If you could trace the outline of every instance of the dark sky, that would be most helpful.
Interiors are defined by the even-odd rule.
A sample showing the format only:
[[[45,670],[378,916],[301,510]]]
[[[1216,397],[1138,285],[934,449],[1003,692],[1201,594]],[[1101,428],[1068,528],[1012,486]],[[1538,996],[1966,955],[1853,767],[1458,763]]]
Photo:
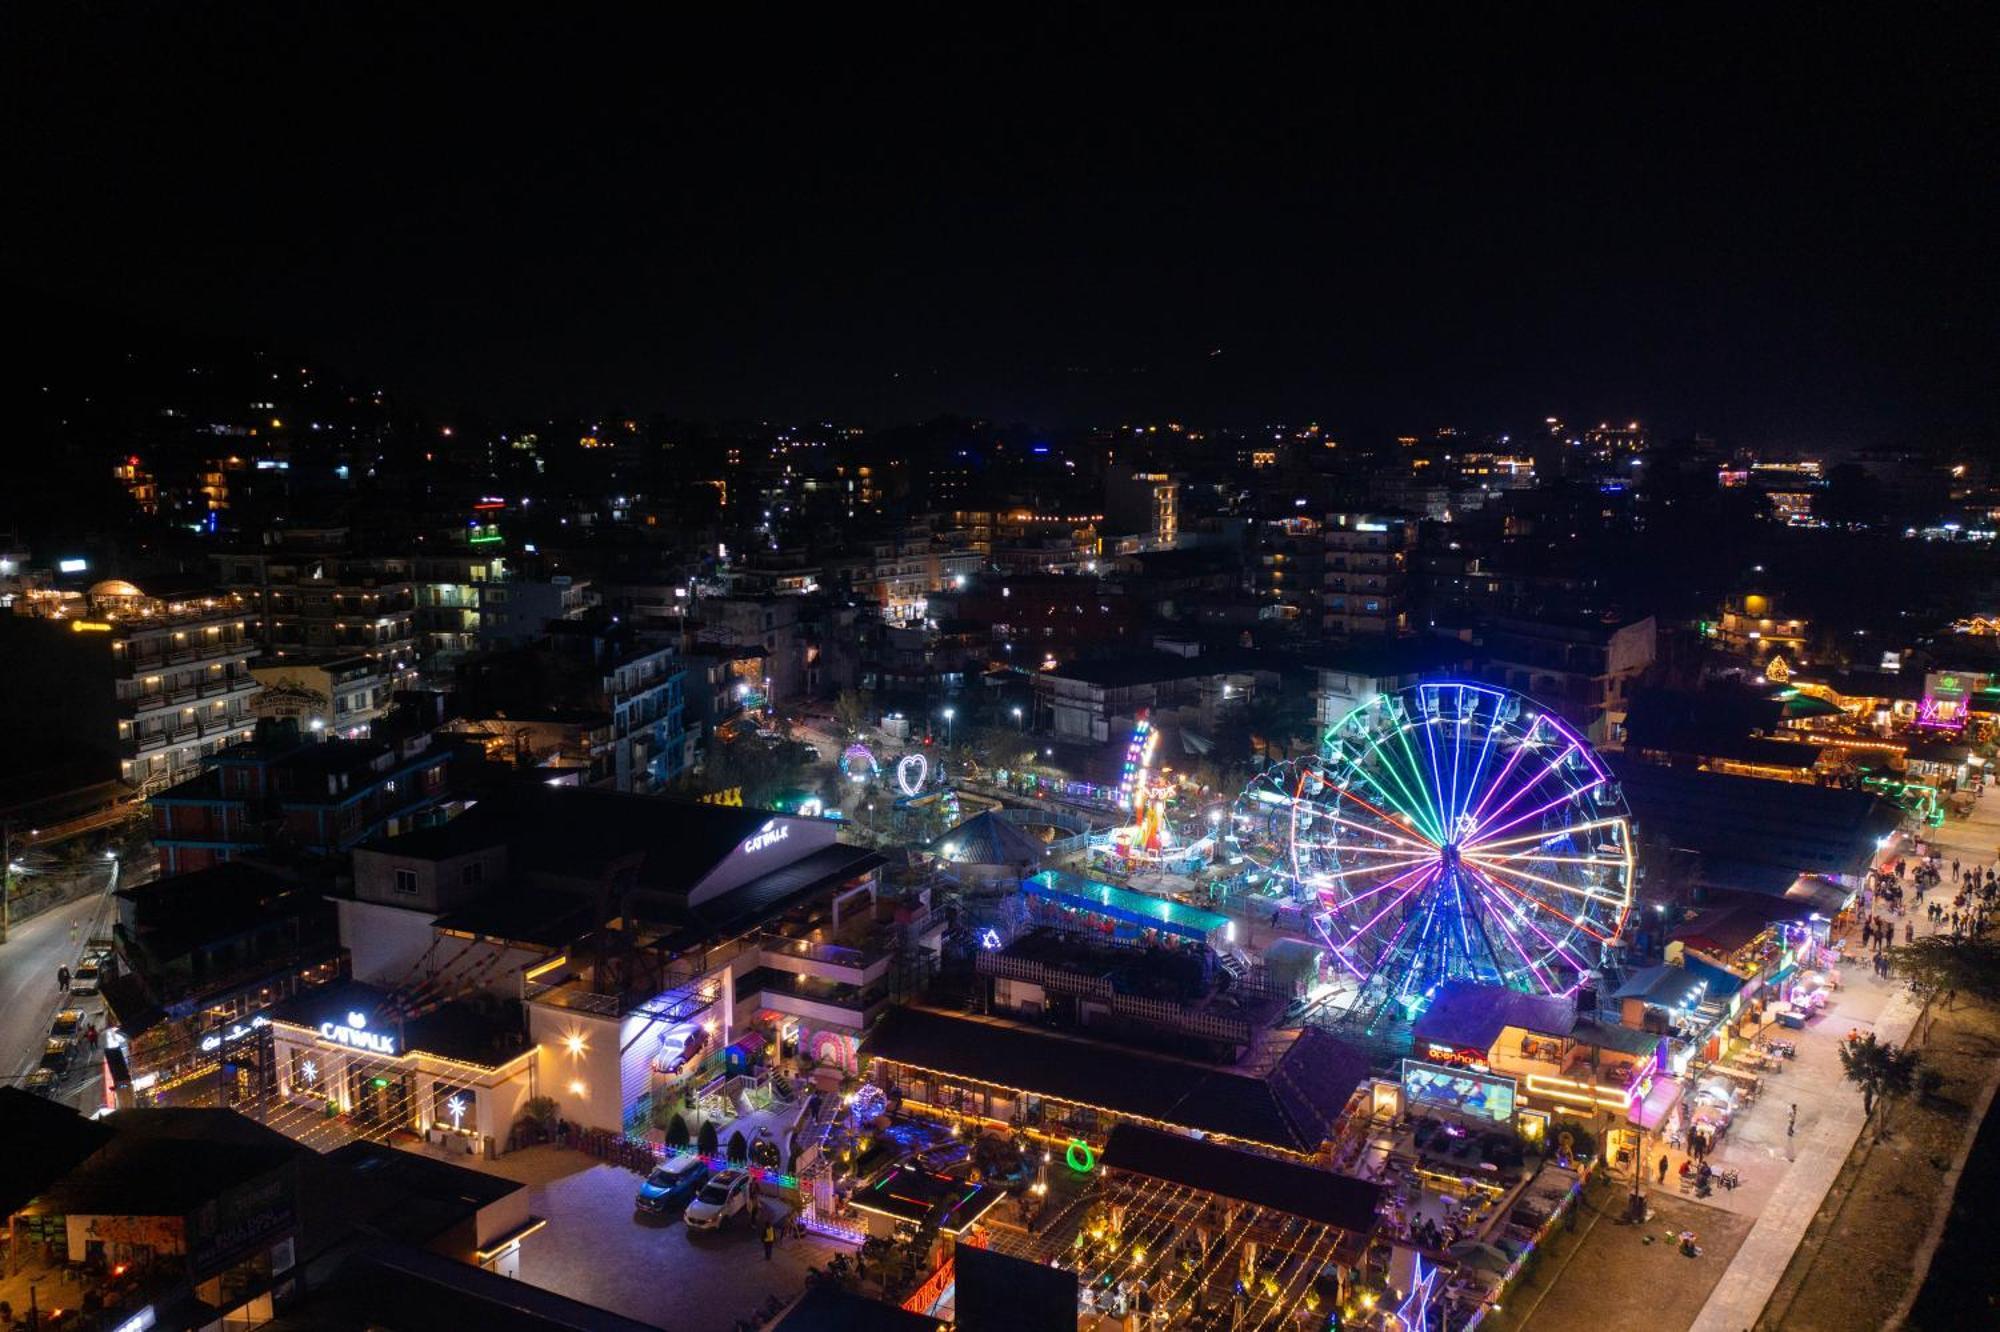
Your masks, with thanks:
[[[1040,20],[1013,6],[962,19],[941,5],[881,23],[851,5],[808,27],[783,7],[757,8],[737,27],[578,20],[562,5],[537,22],[502,18],[503,7],[187,5],[8,11],[0,140],[1,275],[136,317],[292,346],[445,406],[897,419],[946,409],[1060,425],[1149,416],[1248,422],[1311,419],[1356,431],[1640,414],[1663,428],[1777,445],[1993,435],[2000,422],[1996,36],[1990,18],[1912,30],[1893,6],[1853,29],[1810,9],[1790,28],[1600,26],[1591,13],[1473,31],[1450,9],[1393,29],[1338,12],[1279,20],[1230,8],[1165,21],[1129,13]]]

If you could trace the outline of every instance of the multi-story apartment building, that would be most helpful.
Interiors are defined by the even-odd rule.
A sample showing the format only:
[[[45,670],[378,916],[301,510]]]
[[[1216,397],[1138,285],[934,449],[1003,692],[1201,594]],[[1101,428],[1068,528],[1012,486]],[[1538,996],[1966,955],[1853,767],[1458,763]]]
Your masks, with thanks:
[[[256,697],[255,710],[257,717],[293,721],[303,730],[322,731],[333,737],[358,738],[366,735],[371,724],[390,710],[394,702],[395,673],[392,665],[365,654],[322,660],[269,660],[252,667],[252,673],[263,689]]]
[[[287,529],[259,548],[214,556],[223,584],[246,604],[253,633],[271,659],[314,661],[365,656],[382,664],[392,689],[409,687],[416,682],[419,654],[416,620],[417,598],[411,559],[352,551],[346,529]]]
[[[129,582],[108,580],[94,586],[83,598],[44,602],[52,614],[0,616],[0,658],[8,661],[7,676],[37,723],[26,731],[39,747],[114,757],[118,779],[141,792],[157,790],[199,770],[204,757],[249,735],[254,724],[251,701],[260,687],[248,666],[259,650],[250,640],[245,608],[229,596],[151,597]]]
[[[162,877],[204,869],[262,849],[327,854],[348,850],[369,838],[413,827],[418,816],[447,798],[450,752],[420,729],[393,741],[320,740],[287,723],[267,724],[262,732],[208,756],[200,773],[156,793],[149,802]]]
[[[699,645],[764,649],[763,687],[744,705],[761,708],[771,702],[795,700],[803,690],[806,676],[805,652],[807,637],[804,600],[795,596],[771,595],[759,597],[705,598],[700,604],[700,626],[697,636]]]
[[[1483,635],[1488,675],[1494,682],[1530,695],[1556,712],[1596,745],[1610,743],[1622,732],[1630,696],[1656,658],[1658,629],[1652,617],[1622,622],[1600,618],[1508,617],[1492,620]]]
[[[598,601],[590,581],[559,574],[546,579],[508,579],[504,582],[485,585],[477,632],[482,647],[517,646],[542,635],[552,622],[580,620]]]
[[[487,590],[508,577],[505,556],[481,547],[465,551],[431,552],[413,559],[416,606],[415,622],[426,669],[437,673],[479,648]]]
[[[658,791],[677,779],[692,765],[693,739],[684,727],[684,673],[671,646],[641,644],[607,657],[600,662],[601,689],[611,720],[611,783],[615,790],[645,794]]]
[[[1330,638],[1400,634],[1408,629],[1407,564],[1417,533],[1417,520],[1406,515],[1344,512],[1329,515],[1324,526],[1325,543],[1323,629]]]
[[[1259,523],[1255,533],[1256,551],[1251,573],[1259,618],[1297,626],[1313,634],[1320,628],[1327,551],[1320,521],[1308,515]]]
[[[1768,595],[1750,593],[1730,598],[1725,602],[1712,629],[1713,636],[1724,650],[1764,668],[1773,656],[1782,656],[1790,668],[1805,663],[1810,622],[1800,618],[1784,616]]]
[[[464,733],[479,738],[491,752],[510,752],[515,761],[573,770],[581,783],[637,793],[655,792],[682,775],[692,763],[694,741],[684,724],[684,676],[673,642],[637,636],[622,627],[560,620],[546,624],[543,638],[522,649],[487,654],[463,666],[460,695],[465,718]]]
[[[1169,473],[1138,470],[1114,465],[1105,475],[1105,535],[1129,539],[1133,549],[1167,549],[1175,546],[1180,532],[1179,478]]]

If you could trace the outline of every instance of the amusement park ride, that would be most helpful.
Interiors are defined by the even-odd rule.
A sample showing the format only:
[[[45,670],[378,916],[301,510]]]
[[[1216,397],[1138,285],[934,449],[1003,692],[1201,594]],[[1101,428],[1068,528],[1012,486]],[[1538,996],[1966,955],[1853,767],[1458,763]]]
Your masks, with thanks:
[[[1235,805],[1229,829],[1232,845],[1292,901],[1306,907],[1350,994],[1343,1019],[1374,1034],[1390,1023],[1414,1021],[1442,982],[1468,980],[1549,995],[1572,995],[1596,973],[1623,928],[1633,902],[1634,872],[1629,816],[1615,781],[1582,737],[1517,693],[1479,684],[1441,681],[1380,697],[1350,713],[1328,731],[1318,755],[1273,765],[1250,782]]]
[[[1189,873],[1208,862],[1213,846],[1213,836],[1187,837],[1177,830],[1167,811],[1178,793],[1175,783],[1153,767],[1158,735],[1147,712],[1140,711],[1125,756],[1115,799],[1118,810],[1129,813],[1131,819],[1105,836],[1099,852],[1127,868],[1161,868]]]

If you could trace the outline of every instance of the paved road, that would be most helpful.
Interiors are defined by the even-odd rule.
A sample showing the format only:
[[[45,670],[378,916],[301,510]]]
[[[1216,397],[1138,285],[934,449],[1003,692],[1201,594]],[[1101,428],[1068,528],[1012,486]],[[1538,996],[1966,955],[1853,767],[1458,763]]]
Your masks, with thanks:
[[[110,914],[109,874],[97,892],[14,925],[8,942],[0,946],[0,1076],[11,1083],[29,1071],[37,1062],[60,996],[55,983],[58,966],[73,965],[85,939],[108,923]],[[102,1026],[102,1004],[97,999],[85,1002],[86,1014]]]

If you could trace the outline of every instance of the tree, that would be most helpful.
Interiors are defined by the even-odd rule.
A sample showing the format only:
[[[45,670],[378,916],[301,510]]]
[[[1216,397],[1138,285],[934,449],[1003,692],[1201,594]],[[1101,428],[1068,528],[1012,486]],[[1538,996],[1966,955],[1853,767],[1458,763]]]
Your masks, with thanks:
[[[874,716],[874,700],[872,692],[843,689],[837,695],[833,704],[833,714],[845,737],[853,737],[871,724]]]
[[[683,781],[686,792],[697,795],[740,787],[745,805],[761,808],[785,791],[802,785],[807,763],[803,747],[791,742],[772,740],[752,734],[727,741],[718,737],[711,742],[703,761],[701,774]]]
[[[727,1159],[732,1162],[740,1164],[747,1159],[748,1151],[748,1142],[744,1134],[739,1130],[732,1133],[727,1149]]]
[[[1846,1080],[1855,1083],[1864,1095],[1864,1115],[1871,1117],[1878,1099],[1899,1097],[1913,1090],[1919,1059],[1918,1053],[1893,1044],[1879,1041],[1872,1032],[1858,1040],[1845,1041],[1840,1048],[1840,1056]]]
[[[1894,973],[1902,977],[1913,994],[1925,1000],[1942,993],[1948,1010],[1961,992],[1986,1000],[2000,999],[2000,942],[1932,934],[1890,951],[1890,961]]]
[[[690,1142],[690,1132],[684,1115],[677,1111],[672,1116],[665,1129],[665,1141],[667,1146],[674,1148],[685,1148]]]
[[[712,1158],[718,1154],[719,1136],[715,1123],[711,1120],[704,1120],[700,1126],[697,1136],[697,1151],[705,1158]]]

